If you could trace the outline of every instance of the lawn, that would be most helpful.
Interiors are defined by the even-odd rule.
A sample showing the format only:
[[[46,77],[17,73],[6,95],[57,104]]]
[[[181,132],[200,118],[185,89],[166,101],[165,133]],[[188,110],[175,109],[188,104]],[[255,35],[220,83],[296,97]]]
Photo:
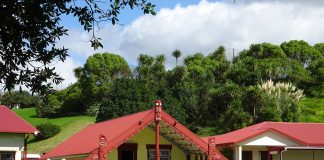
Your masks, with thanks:
[[[301,113],[301,117],[300,121],[303,122],[324,122],[324,98],[305,98],[299,102],[302,111]]]
[[[71,136],[78,131],[82,129],[90,124],[94,123],[96,117],[84,116],[63,117],[61,118],[42,118],[36,117],[36,113],[34,108],[27,108],[25,109],[20,109],[14,110],[18,115],[27,121],[34,126],[45,122],[49,122],[56,125],[60,126],[62,130],[59,134],[51,138],[41,141],[36,141],[32,136],[29,140],[28,145],[28,152],[31,153],[42,153],[46,152],[65,140]]]

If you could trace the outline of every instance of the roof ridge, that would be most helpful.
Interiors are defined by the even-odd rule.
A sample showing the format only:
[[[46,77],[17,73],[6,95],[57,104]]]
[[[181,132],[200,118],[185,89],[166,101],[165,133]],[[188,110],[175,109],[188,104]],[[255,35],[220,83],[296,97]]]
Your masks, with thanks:
[[[293,125],[302,124],[304,125],[309,124],[324,124],[323,122],[277,122],[267,121],[267,123],[282,124],[295,124]]]
[[[270,122],[265,121],[251,126],[252,128],[252,126],[256,126],[256,128],[251,129],[253,130],[257,130],[266,129],[268,128],[263,128],[263,126],[264,126],[268,123]],[[244,129],[243,127],[242,129]]]

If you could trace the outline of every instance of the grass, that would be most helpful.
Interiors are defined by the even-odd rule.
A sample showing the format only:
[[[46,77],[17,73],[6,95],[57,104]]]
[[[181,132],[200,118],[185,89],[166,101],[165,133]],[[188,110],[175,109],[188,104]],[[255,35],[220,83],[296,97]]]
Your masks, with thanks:
[[[61,117],[63,118],[42,118],[36,117],[36,113],[34,108],[27,108],[25,109],[20,109],[14,110],[18,115],[27,121],[34,126],[35,126],[42,123],[47,122],[60,126],[62,130],[61,131],[60,133],[48,139],[40,141],[36,141],[34,137],[30,138],[28,143],[28,147],[29,153],[43,153],[48,151],[68,138],[78,131],[91,124],[95,122],[95,117],[85,116]]]
[[[304,98],[304,99],[299,102],[299,103],[301,107],[301,117],[300,121],[303,122],[324,122],[324,98]]]

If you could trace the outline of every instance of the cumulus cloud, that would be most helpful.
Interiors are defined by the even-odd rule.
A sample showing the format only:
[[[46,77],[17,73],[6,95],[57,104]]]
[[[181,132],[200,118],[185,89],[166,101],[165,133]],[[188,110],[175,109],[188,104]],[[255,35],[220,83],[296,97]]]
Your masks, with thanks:
[[[123,52],[132,53],[137,53],[141,52],[153,54],[162,53],[170,55],[173,49],[178,48],[182,50],[185,55],[197,52],[209,53],[215,49],[218,45],[225,45],[228,49],[233,48],[240,50],[247,47],[252,43],[269,42],[278,44],[291,39],[303,39],[311,43],[323,41],[324,31],[321,29],[324,25],[324,12],[323,8],[313,7],[305,7],[300,3],[285,3],[269,2],[242,4],[235,4],[219,2],[212,2],[202,1],[197,5],[185,7],[178,6],[173,9],[163,9],[155,16],[144,16],[136,20],[130,25],[125,28],[121,35],[122,39],[120,47]]]
[[[76,78],[74,75],[73,69],[81,65],[80,63],[69,57],[64,61],[65,62],[60,61],[54,64],[56,71],[64,80],[61,84],[53,86],[54,89],[59,89],[57,90],[63,89],[72,84],[76,82],[77,79]]]
[[[103,39],[104,48],[96,52],[106,51],[119,54],[125,58],[130,64],[135,65],[137,56],[141,53],[155,55],[163,53],[167,56],[167,66],[172,67],[175,63],[175,59],[171,56],[171,52],[176,49],[180,49],[183,53],[183,57],[198,52],[207,54],[213,51],[220,45],[224,45],[227,50],[227,57],[231,58],[231,51],[234,47],[237,52],[248,47],[252,43],[268,42],[277,44],[294,39],[301,39],[307,41],[312,44],[324,41],[324,5],[324,1],[312,0],[307,1],[301,0],[265,0],[261,1],[251,0],[236,0],[235,4],[230,0],[226,0],[219,2],[210,2],[203,0],[199,4],[186,6],[178,5],[171,9],[167,8],[161,9],[156,16],[146,15],[140,17],[136,19],[128,25],[124,26],[112,26],[108,25],[96,32],[97,36]],[[73,59],[83,64],[85,59],[94,52],[89,43],[87,42],[90,38],[89,34],[78,29],[72,29],[69,36],[62,40],[61,43],[68,48]],[[61,68],[66,71],[69,68]]]

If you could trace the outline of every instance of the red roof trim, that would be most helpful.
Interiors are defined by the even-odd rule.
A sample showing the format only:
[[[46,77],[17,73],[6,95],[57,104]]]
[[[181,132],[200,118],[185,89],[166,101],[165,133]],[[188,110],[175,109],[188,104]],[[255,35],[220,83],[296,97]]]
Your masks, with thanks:
[[[195,134],[188,129],[175,119],[171,116],[165,112],[163,110],[161,113],[162,121],[165,121],[166,123],[167,124],[174,129],[184,135],[188,138],[189,138],[189,140],[195,144],[203,151],[207,154],[208,154],[208,144]],[[176,125],[171,125],[171,124],[175,124]]]
[[[247,127],[234,131],[220,135],[212,136],[216,138],[216,142],[217,146],[221,146],[240,143],[246,140],[264,133],[270,131],[277,134],[298,144],[305,146],[324,146],[324,139],[322,138],[322,134],[324,131],[324,123],[312,123],[280,122],[264,122]],[[209,137],[204,137],[203,139],[206,143]]]
[[[146,111],[149,111],[145,116],[140,119],[138,119],[138,122],[134,124],[126,130],[108,142],[106,147],[105,148],[105,153],[108,153],[117,148],[126,141],[130,138],[132,137],[154,122],[154,108]],[[208,143],[207,143],[184,126],[171,116],[162,110],[161,113],[162,121],[166,123],[166,124],[174,129],[181,134],[188,138],[189,142],[190,141],[194,144],[204,152],[208,154]],[[67,154],[60,154],[54,153],[57,155],[52,155],[50,154],[52,151],[49,152],[42,157],[42,159],[51,158],[56,158],[68,156],[78,155],[89,154],[98,150],[99,146],[99,141],[97,142],[92,142],[94,143],[98,143],[98,147],[87,153]],[[103,123],[106,123],[104,122],[100,122],[102,123],[92,124],[91,126]],[[119,119],[120,118],[115,118],[117,119],[112,119],[115,121]],[[128,116],[132,116],[133,115],[128,115]],[[127,117],[127,116],[124,116],[124,118]],[[55,147],[54,149],[58,150]],[[46,156],[49,155],[51,156]]]
[[[118,137],[112,140],[113,141],[108,142],[107,148],[107,152],[109,152],[116,148],[133,136],[141,131],[153,122],[154,118],[154,110],[152,110],[148,115],[146,118],[145,116],[143,120],[139,120],[139,122],[134,125],[121,134],[117,136]]]
[[[125,131],[120,134],[116,136],[116,138],[111,141],[108,141],[107,146],[105,151],[108,152],[116,148],[133,136],[145,128],[150,124],[153,122],[154,112],[154,111],[155,110],[151,109],[149,110],[148,110],[136,113],[134,114],[138,114],[144,112],[149,111],[148,115],[141,120],[140,120]],[[97,141],[93,143],[97,143],[98,143],[98,147],[87,153],[67,154],[62,154],[58,156],[48,156],[49,153],[58,147],[60,147],[61,144],[65,143],[65,141],[60,144],[43,156],[42,155],[41,159],[54,158],[71,157],[77,156],[80,155],[88,155],[93,152],[97,152],[97,151],[99,148],[99,139],[98,142]],[[100,124],[104,123],[108,121],[118,121],[118,119],[121,119],[130,116],[135,115],[133,114],[129,115],[128,115],[105,121],[93,124],[90,125],[83,129],[85,129],[91,126]],[[76,135],[78,133],[77,131]]]
[[[281,132],[275,129],[271,128],[267,129],[263,131],[253,135],[247,137],[237,141],[232,144],[236,144],[246,141],[244,140],[248,140],[248,139],[256,137],[270,131],[274,132],[291,140],[300,144],[306,145],[308,144],[304,142],[288,135]]]

